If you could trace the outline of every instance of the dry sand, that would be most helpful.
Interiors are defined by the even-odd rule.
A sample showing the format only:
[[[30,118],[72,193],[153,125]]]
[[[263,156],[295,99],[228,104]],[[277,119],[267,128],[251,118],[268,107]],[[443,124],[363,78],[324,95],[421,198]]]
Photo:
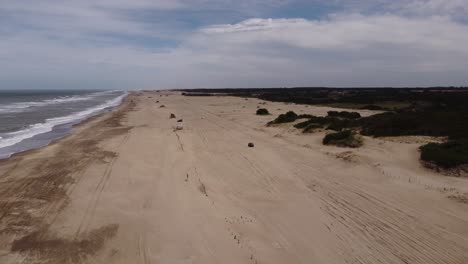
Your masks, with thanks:
[[[254,114],[261,100],[230,97],[185,97],[174,94],[167,96],[147,92],[131,95],[119,109],[77,127],[72,135],[47,147],[19,155],[0,163],[0,263],[262,263],[445,263],[468,263],[468,179],[442,176],[422,167],[418,161],[418,147],[422,142],[396,142],[365,137],[364,147],[357,149],[346,149],[321,145],[324,132],[304,135],[289,126],[265,127],[265,123],[286,110],[319,115],[324,114],[331,108],[294,105],[268,102],[259,106],[269,108],[273,116],[258,116]],[[185,120],[185,130],[174,131],[175,119],[169,119],[170,112]],[[254,148],[246,147],[249,142],[256,143]]]

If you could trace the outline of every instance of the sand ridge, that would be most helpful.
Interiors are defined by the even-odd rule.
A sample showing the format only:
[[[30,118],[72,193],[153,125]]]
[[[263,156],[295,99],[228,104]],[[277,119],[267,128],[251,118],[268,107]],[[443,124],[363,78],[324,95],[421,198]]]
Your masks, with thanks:
[[[264,127],[278,114],[290,111],[324,116],[330,108],[268,102],[232,97],[185,97],[173,92],[140,92],[131,94],[119,109],[76,128],[72,135],[52,145],[0,163],[0,263],[461,263],[468,263],[468,213],[465,195],[468,191],[467,179],[442,176],[421,166],[418,160],[418,142],[396,142],[365,137],[364,146],[358,149],[346,149],[321,145],[325,131],[304,135],[290,126]],[[171,113],[184,120],[184,129],[175,131],[176,119],[169,119]],[[257,116],[255,112],[258,106],[267,108],[273,115]],[[256,143],[254,149],[247,146],[248,142]],[[361,111],[364,116],[373,111]]]

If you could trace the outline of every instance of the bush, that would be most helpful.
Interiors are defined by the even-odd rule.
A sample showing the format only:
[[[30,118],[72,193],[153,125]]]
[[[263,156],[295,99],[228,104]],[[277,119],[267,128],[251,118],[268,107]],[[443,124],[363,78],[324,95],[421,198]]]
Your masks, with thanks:
[[[380,106],[374,105],[368,105],[361,107],[361,109],[368,110],[384,110],[384,108]]]
[[[420,147],[421,153],[421,160],[433,163],[444,168],[452,168],[464,164],[468,164],[468,140],[464,140],[460,141],[451,141],[444,143],[431,143],[424,145]]]
[[[264,108],[261,108],[256,111],[256,115],[268,115],[270,114],[268,110]]]
[[[350,147],[354,148],[359,147],[362,145],[362,141],[360,139],[356,137],[355,133],[350,130],[344,130],[344,131],[328,134],[324,137],[323,142],[324,145],[334,145],[344,147]]]
[[[268,123],[269,125],[274,124],[286,123],[293,122],[297,119],[298,116],[295,112],[291,111],[290,111],[285,114],[283,114],[279,115],[276,119]]]
[[[356,119],[361,118],[361,115],[359,113],[355,112],[341,111],[342,112],[334,111],[328,111],[328,116],[331,117],[335,117],[351,119]]]
[[[307,119],[316,117],[314,115],[306,114],[301,114],[299,115],[298,115],[297,119],[304,119],[308,118]]]
[[[348,119],[343,119],[335,118],[331,118],[328,126],[327,129],[331,130],[340,131],[347,128],[350,128],[358,126],[357,122],[354,121],[356,120]]]
[[[360,124],[362,125],[362,134],[376,136],[374,137],[387,136],[416,135],[439,136],[448,136],[453,140],[459,140],[464,138],[468,138],[468,114],[468,107],[465,109],[446,109],[432,108],[421,110],[406,110],[395,112],[387,112],[366,117],[359,119]]]
[[[303,133],[310,133],[314,131],[312,130],[318,129],[323,127],[320,124],[312,123],[308,125],[303,129]]]
[[[326,116],[328,117],[319,117],[313,116],[308,120],[294,125],[295,128],[301,129],[306,127],[311,124],[318,124],[322,126],[327,126],[327,129],[338,131],[341,131],[342,129],[359,127],[360,122],[358,121],[360,120],[348,119],[341,119],[341,118]]]
[[[306,127],[311,124],[316,123],[313,119],[311,119],[309,120],[295,124],[294,127],[298,129],[301,129]]]
[[[346,130],[341,132],[331,133],[326,135],[323,140],[323,144],[329,144],[331,141],[336,140],[340,140],[345,139],[350,137],[352,132],[350,130]]]

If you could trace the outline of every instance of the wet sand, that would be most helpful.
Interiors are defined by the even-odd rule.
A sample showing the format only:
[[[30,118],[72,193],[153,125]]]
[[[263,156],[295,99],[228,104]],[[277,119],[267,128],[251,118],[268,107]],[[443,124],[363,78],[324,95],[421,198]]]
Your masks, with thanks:
[[[265,127],[266,123],[279,114],[293,109],[296,113],[323,115],[331,108],[267,102],[233,97],[184,97],[175,93],[132,93],[121,107],[75,128],[73,134],[47,147],[18,155],[0,163],[0,263],[326,263],[468,263],[468,179],[443,176],[422,166],[418,160],[418,148],[425,139],[399,141],[364,137],[364,147],[357,149],[322,146],[321,141],[325,132],[303,134],[289,125]],[[184,120],[185,129],[175,131],[176,119],[169,119],[171,113]],[[268,108],[272,116],[256,116],[255,112],[259,106]],[[254,142],[255,148],[248,148],[248,142]],[[372,111],[362,111],[362,115],[370,115]]]

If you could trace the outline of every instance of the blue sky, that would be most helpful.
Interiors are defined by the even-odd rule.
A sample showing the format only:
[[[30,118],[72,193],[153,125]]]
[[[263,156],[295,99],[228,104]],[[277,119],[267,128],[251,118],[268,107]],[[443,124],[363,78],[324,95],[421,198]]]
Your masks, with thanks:
[[[129,89],[219,87],[350,86],[405,86],[468,85],[468,0],[331,0],[327,1],[311,0],[84,0],[77,1],[48,0],[0,0],[0,89]]]

